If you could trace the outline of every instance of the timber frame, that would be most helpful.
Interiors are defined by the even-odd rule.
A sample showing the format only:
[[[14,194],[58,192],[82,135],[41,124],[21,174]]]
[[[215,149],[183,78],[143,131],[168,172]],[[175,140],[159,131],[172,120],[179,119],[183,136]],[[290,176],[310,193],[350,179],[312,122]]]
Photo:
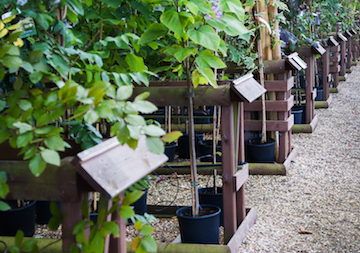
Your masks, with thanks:
[[[305,92],[305,124],[297,124],[293,126],[292,131],[294,133],[312,133],[315,129],[318,123],[319,119],[317,115],[315,115],[315,107],[316,89],[314,88],[315,84],[315,55],[317,54],[322,55],[327,51],[318,44],[317,47],[313,46],[300,46],[297,50],[300,56],[306,59],[307,67],[305,74],[306,83]]]
[[[226,245],[222,246],[218,245],[204,245],[197,247],[197,252],[201,253],[210,252],[210,247],[222,247],[223,252],[236,252],[246,235],[257,219],[257,214],[255,209],[245,209],[245,183],[249,173],[249,168],[248,164],[242,164],[245,158],[244,147],[244,102],[231,87],[231,81],[218,81],[219,87],[215,89],[209,86],[199,86],[194,90],[193,99],[194,106],[208,106],[221,105],[221,111],[222,164],[221,165],[223,182],[224,230],[224,240]],[[133,98],[145,91],[151,93],[147,99],[158,106],[187,106],[189,100],[183,95],[187,94],[187,85],[185,81],[169,82],[150,82],[149,87],[134,87]],[[186,245],[179,244],[179,247],[173,246],[177,252],[190,252],[180,249]],[[176,163],[171,163],[171,166],[176,169]],[[187,172],[189,164],[185,165]]]

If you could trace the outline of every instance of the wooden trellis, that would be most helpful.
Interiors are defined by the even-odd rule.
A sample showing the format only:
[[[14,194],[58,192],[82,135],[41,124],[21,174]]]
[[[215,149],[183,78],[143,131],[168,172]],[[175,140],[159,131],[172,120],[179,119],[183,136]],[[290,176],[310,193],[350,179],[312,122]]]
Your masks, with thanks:
[[[326,51],[319,43],[315,46],[302,46],[297,49],[297,51],[301,57],[305,58],[307,64],[307,68],[305,72],[306,85],[305,90],[305,124],[300,124],[293,127],[293,132],[303,132],[310,133],[314,131],[318,123],[319,119],[315,113],[315,107],[316,89],[314,89],[315,83],[315,55],[320,54],[318,55],[323,55]]]
[[[194,106],[212,106],[217,105],[221,106],[221,124],[222,168],[223,188],[224,238],[226,245],[223,245],[231,252],[237,252],[238,247],[242,242],[251,226],[255,223],[257,216],[255,209],[245,209],[245,197],[244,184],[249,174],[249,168],[248,164],[239,165],[244,159],[244,102],[235,91],[234,85],[229,81],[218,82],[219,88],[215,89],[209,86],[199,86],[194,91]],[[175,82],[152,82],[149,87],[135,87],[133,97],[145,91],[151,92],[148,100],[158,106],[186,106],[188,98],[183,95],[187,92],[186,82],[180,81]],[[199,252],[208,252],[209,248],[203,247]]]

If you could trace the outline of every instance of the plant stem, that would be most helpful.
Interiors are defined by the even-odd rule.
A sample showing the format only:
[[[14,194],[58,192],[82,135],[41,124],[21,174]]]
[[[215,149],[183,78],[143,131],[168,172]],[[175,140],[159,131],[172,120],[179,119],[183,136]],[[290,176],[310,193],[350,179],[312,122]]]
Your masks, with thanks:
[[[188,110],[189,132],[189,140],[190,160],[191,176],[192,208],[192,212],[193,216],[198,216],[199,210],[199,200],[197,180],[197,168],[196,161],[195,138],[194,121],[193,112],[193,99],[192,95],[194,91],[191,80],[190,67],[190,62],[188,58],[184,62],[185,67],[186,71],[187,78],[188,96],[189,94],[188,103]]]

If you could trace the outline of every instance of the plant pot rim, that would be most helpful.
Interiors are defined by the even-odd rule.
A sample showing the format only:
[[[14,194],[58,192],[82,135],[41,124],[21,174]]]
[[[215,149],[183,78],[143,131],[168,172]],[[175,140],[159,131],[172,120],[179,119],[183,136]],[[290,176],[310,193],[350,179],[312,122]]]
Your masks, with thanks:
[[[17,208],[13,208],[9,210],[5,211],[0,211],[1,212],[17,212],[23,210],[32,206],[36,204],[36,200],[27,200],[31,202],[27,205],[22,207]]]
[[[214,188],[212,187],[205,187],[203,188],[199,188],[198,190],[200,195],[201,194],[209,196],[216,196],[223,195],[223,192],[221,192],[223,191],[217,193],[211,192],[206,192],[206,190],[211,190]],[[222,191],[222,188],[223,187],[217,187],[217,189],[221,189]]]
[[[200,205],[200,207],[212,207],[217,209],[218,210],[214,213],[208,215],[198,216],[186,216],[181,214],[186,210],[193,208],[190,206],[183,207],[178,209],[176,212],[177,217],[179,217],[183,219],[193,220],[206,219],[217,215],[220,214],[221,210],[221,208],[217,206],[208,204],[202,204],[204,205]]]
[[[255,147],[260,146],[264,147],[265,146],[269,146],[273,145],[274,142],[275,144],[275,139],[271,138],[272,137],[267,137],[267,141],[264,143],[255,143],[251,142],[254,141],[262,138],[260,137],[253,137],[255,138],[251,138],[247,140],[246,141],[246,145],[254,146]]]

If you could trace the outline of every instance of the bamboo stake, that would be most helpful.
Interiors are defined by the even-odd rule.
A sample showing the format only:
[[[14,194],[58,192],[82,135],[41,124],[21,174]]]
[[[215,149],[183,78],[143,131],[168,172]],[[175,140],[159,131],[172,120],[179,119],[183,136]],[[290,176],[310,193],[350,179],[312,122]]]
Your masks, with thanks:
[[[263,49],[261,41],[261,34],[262,36],[261,30],[263,30],[264,29],[260,29],[260,31],[257,43],[258,48],[259,68],[259,72],[260,84],[264,87],[264,81],[263,62],[263,58],[262,49]],[[266,142],[266,117],[265,98],[265,94],[262,94],[261,100],[262,110],[262,136],[261,141],[262,143]],[[259,4],[259,0],[257,0],[256,3],[256,13],[259,13],[260,8]]]

